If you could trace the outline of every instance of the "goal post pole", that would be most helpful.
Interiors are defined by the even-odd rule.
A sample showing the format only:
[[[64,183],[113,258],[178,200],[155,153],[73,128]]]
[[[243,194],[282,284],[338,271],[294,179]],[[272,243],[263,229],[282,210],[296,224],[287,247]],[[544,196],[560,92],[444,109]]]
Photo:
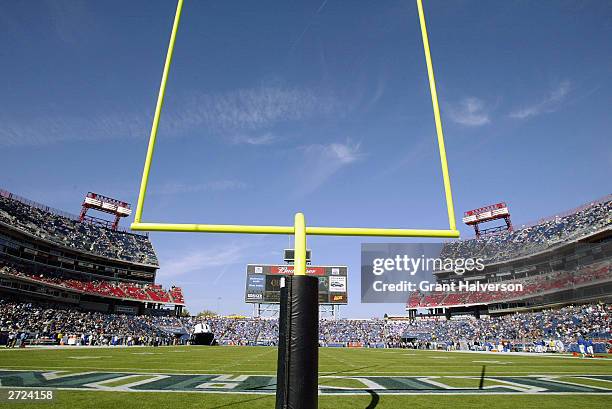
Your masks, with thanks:
[[[303,213],[295,213],[294,231],[294,275],[302,276],[306,274],[306,233],[305,218]]]
[[[450,230],[456,230],[456,224],[454,207],[449,173],[441,118],[435,80],[426,23],[422,2],[422,0],[416,0],[424,50],[428,75],[435,124],[441,164],[447,209]]]
[[[167,52],[159,91],[151,129],[140,188],[134,220],[135,225],[141,222],[149,175],[156,141],[160,118],[164,100],[167,81],[172,60],[175,42],[181,16],[183,4],[183,0],[178,0],[171,35]]]

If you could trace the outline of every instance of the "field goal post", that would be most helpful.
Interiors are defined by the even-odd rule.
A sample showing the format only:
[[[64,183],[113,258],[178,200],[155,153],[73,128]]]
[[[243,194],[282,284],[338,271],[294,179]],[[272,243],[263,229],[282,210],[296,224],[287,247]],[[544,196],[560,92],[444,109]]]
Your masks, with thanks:
[[[131,226],[131,230],[142,231],[191,232],[253,234],[275,234],[294,235],[295,258],[294,267],[294,275],[290,282],[297,282],[295,290],[300,291],[303,286],[302,282],[312,277],[306,276],[306,235],[399,237],[458,238],[460,234],[457,229],[441,119],[424,13],[421,0],[416,0],[418,11],[428,76],[442,172],[449,227],[448,229],[422,229],[343,227],[319,227],[306,225],[304,215],[299,212],[295,214],[293,226],[230,225],[202,224],[153,223],[141,221],[150,172],[169,71],[171,65],[176,37],[181,16],[184,0],[178,0],[154,115],[150,135],[134,220]],[[302,395],[317,396],[316,375],[312,386],[299,385],[304,379],[289,379],[283,384],[288,385],[281,395],[286,398],[284,404],[280,403],[277,395],[277,407],[310,407]],[[317,371],[318,367],[316,363],[307,370]],[[296,391],[297,395],[290,396],[291,391]],[[318,298],[312,301],[318,305]],[[295,327],[301,328],[298,322]],[[308,331],[311,335],[316,332]],[[300,294],[295,295],[300,299]],[[287,346],[290,350],[292,345]],[[291,328],[286,329],[290,332]]]

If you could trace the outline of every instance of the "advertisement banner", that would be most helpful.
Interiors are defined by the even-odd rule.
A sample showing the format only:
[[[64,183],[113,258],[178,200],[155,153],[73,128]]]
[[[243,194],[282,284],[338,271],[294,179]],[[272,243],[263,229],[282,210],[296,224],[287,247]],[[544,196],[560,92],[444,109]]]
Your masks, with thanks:
[[[329,287],[330,292],[339,293],[344,293],[347,291],[346,280],[346,276],[330,276]]]
[[[274,274],[293,275],[294,269],[293,265],[287,265],[285,266],[270,266],[270,274]],[[325,267],[316,267],[306,266],[306,274],[309,275],[321,276],[325,275]]]

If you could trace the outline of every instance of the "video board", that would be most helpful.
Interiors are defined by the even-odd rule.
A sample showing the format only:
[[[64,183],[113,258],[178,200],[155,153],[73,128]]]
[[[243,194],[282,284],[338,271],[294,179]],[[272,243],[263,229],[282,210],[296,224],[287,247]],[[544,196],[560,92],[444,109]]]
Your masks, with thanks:
[[[273,265],[249,264],[247,267],[247,275],[245,293],[245,302],[250,303],[260,303],[271,304],[280,302],[280,294],[281,276],[293,275],[293,265]],[[318,277],[319,283],[319,304],[347,304],[348,300],[347,270],[347,266],[312,266],[308,265],[305,274]]]

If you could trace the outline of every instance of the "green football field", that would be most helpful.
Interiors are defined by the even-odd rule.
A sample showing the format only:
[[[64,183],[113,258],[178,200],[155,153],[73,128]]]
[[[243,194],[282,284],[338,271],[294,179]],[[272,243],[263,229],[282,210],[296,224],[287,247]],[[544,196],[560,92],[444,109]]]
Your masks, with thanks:
[[[546,356],[487,353],[440,352],[391,349],[351,349],[321,348],[319,357],[320,385],[319,408],[398,408],[441,407],[464,408],[484,407],[499,408],[533,407],[542,408],[577,407],[612,408],[612,361],[607,358],[581,359],[566,355]],[[0,350],[0,390],[6,406],[8,390],[53,390],[54,401],[37,403],[10,401],[9,405],[21,408],[31,407],[114,408],[270,408],[274,406],[276,349],[265,347],[216,347],[182,346],[153,348],[83,348]]]

